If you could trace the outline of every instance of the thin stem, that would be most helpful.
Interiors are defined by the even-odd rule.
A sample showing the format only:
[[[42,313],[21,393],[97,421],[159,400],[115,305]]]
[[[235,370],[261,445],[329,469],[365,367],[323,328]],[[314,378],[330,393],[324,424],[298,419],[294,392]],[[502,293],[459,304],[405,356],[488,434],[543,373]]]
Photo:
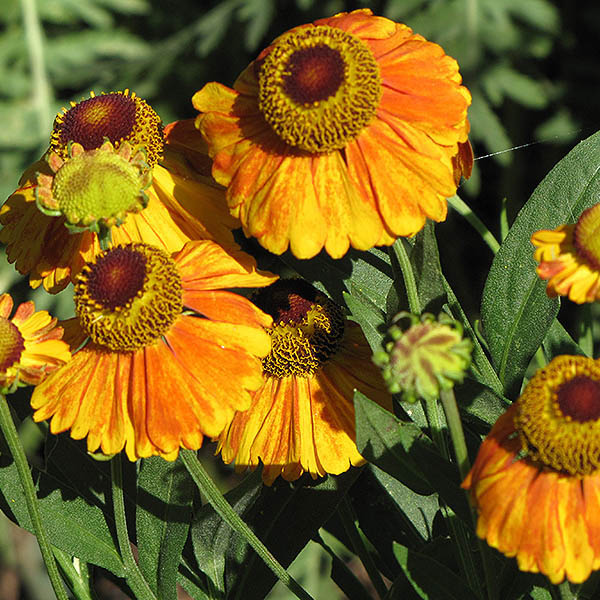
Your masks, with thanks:
[[[0,393],[0,425],[15,464],[23,490],[34,533],[37,538],[41,553],[56,597],[60,600],[67,600],[67,595],[60,576],[53,552],[44,529],[36,493],[28,462],[5,397]]]
[[[112,495],[113,507],[117,537],[120,552],[124,565],[126,582],[134,593],[137,600],[156,600],[156,597],[143,576],[133,555],[128,532],[124,502],[121,455],[117,453],[111,461]]]
[[[354,550],[360,559],[379,597],[384,598],[388,591],[382,578],[367,548],[363,538],[355,522],[356,520],[354,511],[347,497],[348,496],[344,496],[338,508],[338,511],[342,521],[345,531],[351,542]]]
[[[108,249],[112,241],[112,237],[111,228],[105,225],[101,224],[99,226],[99,230],[97,234],[100,247],[103,251]]]
[[[447,524],[458,549],[459,558],[462,569],[468,583],[472,590],[477,590],[479,587],[479,580],[476,569],[470,549],[468,535],[463,522],[457,519],[454,514],[447,506],[443,512],[446,517]],[[437,401],[425,401],[423,402],[432,438],[437,447],[444,458],[449,461],[450,457],[448,445],[443,432],[444,425]]]
[[[45,65],[43,32],[39,17],[35,0],[20,0],[30,65],[31,66],[32,94],[37,105],[40,136],[45,138],[52,122],[51,101],[52,93]]]
[[[505,196],[502,200],[500,216],[500,235],[501,241],[504,241],[510,229],[510,225],[508,220],[508,216],[507,199]]]
[[[58,548],[55,552],[56,559],[63,573],[69,587],[74,596],[78,600],[97,600],[97,597],[92,589],[91,590],[89,571],[86,563],[80,562]]]
[[[470,463],[465,440],[464,432],[453,389],[440,391],[440,399],[446,417],[446,421],[453,447],[461,478],[464,479],[468,474],[470,467]]]
[[[556,586],[556,587],[560,600],[572,600],[577,597],[572,593],[570,584],[567,579],[560,584]]]
[[[182,450],[180,454],[183,462],[198,488],[215,510],[230,527],[249,543],[263,561],[286,587],[297,597],[303,600],[313,600],[311,596],[297,583],[235,511],[223,496],[198,459],[194,451]]]
[[[392,247],[396,258],[397,259],[403,275],[409,306],[409,311],[416,315],[420,315],[421,311],[421,307],[415,277],[406,248],[404,238],[398,238],[394,243]]]
[[[462,481],[466,477],[470,469],[470,462],[460,415],[453,389],[440,391],[440,400],[443,407],[452,444],[461,479]],[[489,547],[481,540],[478,537],[478,544],[482,560],[484,575],[488,597],[491,599],[496,598],[497,584],[493,572],[493,568],[491,564],[491,556]],[[474,528],[476,528],[476,518],[472,511],[471,513]]]
[[[432,439],[442,455],[447,460],[449,460],[449,451],[447,442],[443,432],[445,425],[442,420],[437,401],[432,401],[422,400],[422,404],[426,416]]]
[[[479,234],[495,255],[500,247],[500,245],[494,236],[480,219],[462,199],[457,194],[447,199],[449,205],[465,219]]]

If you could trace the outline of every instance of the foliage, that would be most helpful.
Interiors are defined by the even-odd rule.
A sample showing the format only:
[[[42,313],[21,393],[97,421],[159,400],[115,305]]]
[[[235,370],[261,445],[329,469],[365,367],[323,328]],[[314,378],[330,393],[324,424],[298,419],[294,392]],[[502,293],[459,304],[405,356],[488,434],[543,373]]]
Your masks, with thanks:
[[[553,142],[479,161],[477,174],[463,187],[471,205],[502,242],[494,257],[468,223],[452,212],[446,224],[428,226],[405,245],[423,311],[444,312],[460,322],[474,345],[472,367],[456,392],[471,456],[509,401],[515,400],[534,368],[561,351],[593,355],[594,339],[556,299],[549,299],[535,272],[531,233],[571,221],[599,199],[600,133],[592,135],[568,151],[571,140],[587,137],[575,130],[593,126],[592,118],[573,91],[572,43],[590,24],[549,0],[393,0],[374,2],[291,0],[154,1],[148,0],[2,0],[0,46],[0,195],[9,196],[25,166],[38,158],[45,148],[53,117],[67,103],[95,92],[130,88],[150,102],[166,121],[193,116],[189,97],[208,80],[229,83],[268,41],[289,27],[363,5],[410,26],[457,58],[474,101],[469,113],[476,155],[489,154],[554,136]],[[542,577],[518,572],[514,562],[492,553],[493,590],[483,578],[482,554],[477,551],[472,519],[444,422],[439,429],[423,405],[397,406],[394,416],[357,392],[355,399],[358,448],[369,464],[337,477],[262,485],[258,472],[241,479],[203,451],[202,459],[235,511],[278,560],[314,598],[502,599],[594,598],[596,578],[580,586],[552,586]],[[137,548],[138,569],[149,591],[145,597],[172,600],[183,597],[182,588],[193,599],[292,597],[254,550],[252,543],[199,494],[181,459],[171,464],[154,457],[126,467],[123,487],[129,539]],[[83,445],[65,435],[54,436],[29,420],[25,391],[13,403],[21,433],[33,432],[30,459],[42,516],[67,586],[76,598],[95,598],[94,577],[106,573],[125,594],[135,597],[115,522],[109,465],[89,458]],[[323,254],[307,262],[286,255],[279,261],[252,247],[264,268],[299,274],[346,306],[352,319],[360,324],[373,350],[379,349],[394,315],[408,306],[404,274],[393,252],[377,249],[332,260]],[[13,460],[5,445],[0,446],[0,510],[25,531],[33,528]],[[2,260],[0,287],[23,299],[32,295],[26,283]],[[67,317],[72,309],[68,296],[48,299],[35,292],[36,304]],[[579,72],[587,87],[599,83],[594,55],[580,56]],[[0,549],[0,565],[7,565],[14,550],[9,544]],[[509,205],[503,229],[498,214],[505,195]],[[600,26],[600,12],[586,7],[590,22]],[[30,589],[26,598],[42,598]]]

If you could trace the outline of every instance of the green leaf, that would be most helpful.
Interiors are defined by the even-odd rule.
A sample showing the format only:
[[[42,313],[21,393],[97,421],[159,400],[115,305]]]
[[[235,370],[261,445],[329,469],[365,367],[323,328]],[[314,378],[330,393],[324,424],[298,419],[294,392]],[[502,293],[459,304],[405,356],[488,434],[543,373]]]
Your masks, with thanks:
[[[84,87],[99,74],[95,72],[90,73],[90,65],[97,65],[94,71],[99,71],[105,61],[128,61],[142,60],[150,55],[151,47],[146,42],[124,31],[100,30],[87,30],[65,34],[55,38],[45,51],[48,70],[54,84],[72,88]],[[76,101],[87,94],[71,98]],[[95,89],[97,93],[110,90]]]
[[[37,491],[42,519],[51,543],[71,555],[105,568],[118,576],[124,576],[124,569],[120,556],[108,525],[106,516],[97,501],[90,504],[77,490],[66,486],[60,481],[47,473],[41,472],[34,468],[33,475],[37,482]],[[33,529],[29,516],[25,499],[14,463],[11,459],[3,440],[0,441],[0,451],[2,458],[0,465],[0,506],[6,515],[25,529],[33,533]],[[81,475],[81,481],[85,480],[85,470]]]
[[[471,418],[475,421],[483,422],[488,426],[492,426],[501,415],[505,412],[510,403],[503,397],[497,395],[494,391],[477,381],[466,379],[462,384],[455,386],[454,390],[461,412]]]
[[[225,566],[227,553],[240,544],[237,534],[214,511],[209,505],[205,505],[195,517],[191,529],[191,536],[196,560],[199,568],[207,577],[210,583],[210,587],[213,591],[213,597],[218,598],[225,596]],[[250,510],[259,497],[262,484],[260,473],[256,472],[249,476],[239,485],[229,492],[225,496],[233,508],[238,514],[243,515]]]
[[[204,584],[196,574],[197,569],[194,567],[193,569],[187,564],[184,557],[178,573],[177,581],[188,594],[192,598],[195,600],[213,600],[215,596],[209,596],[206,592]]]
[[[385,314],[371,304],[362,300],[357,297],[344,292],[344,298],[354,320],[359,324],[373,351],[380,350],[386,332],[385,321]]]
[[[567,354],[585,356],[587,355],[578,344],[573,339],[557,319],[555,319],[547,332],[542,344],[545,357],[549,361],[556,356],[562,354]]]
[[[391,413],[370,400],[356,390],[355,396],[356,440],[358,450],[364,458],[406,485],[415,492],[424,495],[429,495],[434,491],[427,478],[409,452],[418,439],[425,436],[418,427],[411,423],[402,422]]]
[[[433,520],[439,509],[439,500],[435,494],[427,495],[418,494],[398,480],[388,474],[374,465],[369,465],[375,477],[396,505],[399,511],[404,515],[407,522],[418,534],[422,538],[421,542],[427,542],[432,536]]]
[[[241,20],[246,22],[245,46],[248,51],[254,52],[265,35],[275,15],[275,5],[273,0],[247,0],[240,5],[239,16]]]
[[[197,51],[200,56],[206,56],[219,45],[221,41],[225,36],[230,25],[237,2],[231,0],[227,0],[218,4],[213,8],[205,13],[197,22],[195,26],[198,41],[197,46]]]
[[[417,234],[410,258],[416,281],[422,312],[430,312],[437,315],[441,310],[446,298],[446,292],[443,282],[443,278],[434,226],[433,222],[428,221],[423,229]]]
[[[307,476],[291,484],[279,478],[271,487],[264,486],[258,471],[248,477],[237,487],[226,494],[226,498],[283,566],[287,567],[335,510],[342,497],[360,473],[360,469],[352,469],[342,475],[314,481]],[[264,598],[276,581],[276,577],[261,561],[247,543],[231,530],[220,518],[209,505],[205,505],[198,513],[192,525],[191,533],[195,556],[201,569],[208,577],[213,588],[213,597],[220,598],[251,600]]]
[[[454,465],[445,461],[438,452],[430,439],[415,424],[403,422],[356,390],[354,400],[356,420],[356,441],[358,449],[363,457],[420,495],[430,495],[433,491],[438,492],[440,496],[464,522],[471,524],[470,512],[464,493],[460,490],[458,472]]]
[[[419,596],[425,600],[477,600],[475,593],[464,583],[462,578],[443,564],[423,554],[396,543],[393,548],[396,557],[406,576]]]
[[[299,260],[289,253],[284,254],[282,258],[297,273],[312,283],[317,288],[325,292],[336,302],[342,305],[344,291],[348,292],[362,301],[371,304],[385,312],[387,305],[387,300],[393,280],[393,274],[387,252],[374,248],[365,253],[350,249],[343,258],[335,260],[329,257],[326,253],[322,252],[311,260]]]
[[[332,560],[331,571],[331,578],[345,595],[353,600],[372,600],[372,596],[365,588],[353,572],[348,567],[345,561],[341,560],[339,556],[335,553],[331,547],[324,542],[319,534],[315,541],[328,553]]]
[[[552,600],[552,595],[549,590],[543,587],[535,586],[531,591],[531,600]]]
[[[513,16],[527,23],[534,28],[545,31],[549,33],[559,33],[560,30],[561,20],[559,9],[553,3],[546,0],[527,0],[527,3],[520,0],[503,0],[506,6]]]
[[[446,291],[451,315],[456,319],[460,321],[464,329],[465,334],[473,342],[472,361],[471,369],[476,379],[484,385],[492,389],[497,395],[501,395],[503,391],[503,386],[488,359],[486,354],[483,349],[478,337],[463,309],[449,284],[445,278],[443,281]]]
[[[545,292],[546,284],[536,274],[530,237],[536,230],[553,228],[563,223],[574,222],[584,209],[597,203],[600,192],[600,170],[597,157],[600,153],[600,134],[597,133],[581,143],[556,165],[537,188],[517,217],[507,237],[494,259],[485,285],[481,310],[483,327],[493,363],[508,396],[513,397],[518,394],[525,371],[530,359],[542,342],[558,311],[558,300],[548,298]]]
[[[488,95],[494,104],[499,104],[507,97],[529,108],[538,109],[544,108],[548,104],[549,98],[548,92],[539,81],[530,78],[506,65],[501,65],[489,70],[482,81],[482,86],[484,86]]]
[[[262,486],[260,498],[247,516],[246,521],[265,543],[281,564],[287,567],[307,544],[317,533],[319,529],[333,514],[342,498],[361,473],[360,469],[352,468],[347,472],[335,477],[329,477],[315,481],[306,475],[292,484],[279,479],[270,487]],[[274,575],[254,553],[249,554],[249,548],[244,542],[244,552],[245,560],[237,565],[235,581],[228,576],[228,588],[231,584],[231,597],[240,600],[263,599],[276,580]]]
[[[190,525],[193,493],[195,487],[187,471],[180,460],[169,462],[159,457],[150,457],[142,460],[138,478],[136,525],[139,566],[147,582],[161,600],[177,600],[176,579],[182,553],[187,537]]]

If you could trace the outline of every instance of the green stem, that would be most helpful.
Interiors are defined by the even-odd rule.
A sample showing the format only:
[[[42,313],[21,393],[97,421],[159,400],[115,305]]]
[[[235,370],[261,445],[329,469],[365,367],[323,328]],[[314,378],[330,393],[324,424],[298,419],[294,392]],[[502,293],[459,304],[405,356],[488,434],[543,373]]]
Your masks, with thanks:
[[[394,243],[392,247],[396,258],[398,262],[402,272],[406,289],[410,312],[416,315],[420,315],[421,309],[417,286],[414,274],[406,248],[404,238],[398,238]]]
[[[70,555],[56,548],[55,553],[56,559],[61,569],[69,587],[72,592],[74,597],[78,600],[97,600],[97,597],[91,587],[89,570],[87,564],[83,562],[78,562],[78,559],[73,559]]]
[[[502,200],[500,216],[500,235],[501,241],[504,241],[510,229],[510,225],[508,219],[508,214],[507,199],[505,196]]]
[[[198,459],[194,451],[182,450],[180,454],[183,462],[198,488],[215,510],[230,527],[249,543],[263,561],[286,587],[297,597],[303,600],[313,600],[311,596],[295,581],[235,511],[223,496]]]
[[[446,517],[446,521],[457,548],[461,566],[466,579],[471,589],[476,590],[479,588],[479,579],[477,575],[477,571],[470,548],[469,541],[469,537],[462,521],[458,520],[452,511],[447,506],[443,512]],[[447,442],[443,432],[444,425],[437,401],[423,401],[428,423],[432,438],[437,447],[444,458],[449,461],[450,459],[450,454]]]
[[[464,432],[453,389],[440,391],[440,399],[445,414],[447,426],[450,434],[461,479],[466,477],[470,468],[470,463],[465,440]]]
[[[0,425],[15,464],[23,490],[34,533],[37,538],[41,553],[56,597],[60,600],[67,600],[67,596],[56,564],[54,555],[44,528],[34,485],[29,465],[19,437],[6,400],[3,394],[0,394]]]
[[[100,247],[101,250],[104,251],[108,249],[112,241],[112,235],[111,228],[101,224],[99,226],[99,230],[97,234]]]
[[[382,598],[386,597],[388,591],[382,578],[367,548],[363,538],[356,524],[356,520],[353,508],[346,495],[344,496],[338,508],[339,513],[346,533],[351,541],[354,551],[360,559],[379,597]]]
[[[424,409],[431,434],[432,439],[442,455],[447,460],[449,460],[449,451],[447,442],[443,432],[445,425],[442,420],[437,401],[432,401],[422,400],[422,404]]]
[[[20,0],[24,26],[25,35],[31,68],[32,88],[32,94],[37,105],[40,137],[45,138],[52,123],[51,99],[52,93],[45,65],[43,31],[40,22],[35,0]]]
[[[446,421],[452,442],[453,448],[461,479],[462,481],[466,477],[471,467],[466,444],[464,432],[460,415],[453,389],[448,390],[442,390],[440,394],[440,400],[445,413]],[[493,571],[490,549],[483,541],[478,538],[478,545],[482,559],[484,575],[488,597],[490,600],[497,597],[497,583]],[[472,511],[471,513],[474,529],[476,529],[476,518]]]
[[[571,586],[567,579],[560,584],[555,587],[558,593],[558,597],[562,600],[572,600],[577,597],[572,593]]]
[[[496,254],[500,246],[497,240],[485,225],[462,199],[457,194],[447,199],[449,205],[465,219],[479,234],[494,254]]]
[[[116,454],[111,461],[112,495],[113,507],[117,537],[120,553],[124,564],[125,576],[127,583],[135,595],[136,600],[157,600],[154,594],[142,574],[134,557],[130,543],[127,525],[124,501],[121,459],[121,454]]]

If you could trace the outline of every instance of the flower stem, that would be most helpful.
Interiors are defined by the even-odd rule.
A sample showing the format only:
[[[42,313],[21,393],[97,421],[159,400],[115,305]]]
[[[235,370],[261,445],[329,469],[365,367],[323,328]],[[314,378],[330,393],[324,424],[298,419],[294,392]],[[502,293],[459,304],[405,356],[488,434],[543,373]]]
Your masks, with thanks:
[[[118,543],[122,560],[124,564],[125,576],[127,583],[135,595],[136,600],[156,600],[156,597],[143,576],[133,555],[129,538],[124,502],[121,454],[116,454],[111,461],[112,497],[115,522]]]
[[[440,398],[444,411],[446,417],[446,421],[452,442],[461,480],[464,480],[470,469],[470,463],[462,423],[453,389],[441,391]],[[478,544],[482,560],[484,575],[488,597],[491,600],[497,597],[497,583],[493,573],[493,568],[491,564],[491,556],[489,547],[481,540],[478,537]],[[474,529],[476,528],[476,518],[472,511],[471,513]]]
[[[394,243],[392,247],[396,258],[397,259],[403,275],[408,301],[410,312],[416,315],[420,315],[421,311],[421,307],[415,277],[405,245],[406,243],[402,238],[398,238]]]
[[[466,530],[462,521],[458,520],[452,511],[447,506],[441,513],[445,515],[447,524],[457,548],[460,562],[465,577],[471,589],[477,590],[479,586],[479,580],[470,549],[468,535]],[[424,400],[423,403],[432,438],[442,456],[449,461],[449,451],[447,442],[443,432],[444,425],[437,401],[428,401]]]
[[[71,558],[71,556],[59,549],[55,549],[55,557],[65,578],[65,580],[73,595],[78,600],[98,600],[96,595],[90,584],[91,578],[87,564]]]
[[[499,249],[500,245],[494,236],[480,219],[462,199],[457,194],[447,199],[448,204],[466,220],[478,233],[494,254],[496,254]]]
[[[34,533],[37,538],[41,553],[56,597],[60,600],[67,600],[67,595],[62,582],[51,546],[44,528],[35,489],[28,462],[5,397],[0,393],[0,425],[15,464],[23,490]]]
[[[453,389],[441,390],[440,395],[440,399],[446,417],[446,421],[452,442],[461,480],[465,478],[469,471],[470,465],[465,439],[464,432]]]
[[[294,580],[243,520],[234,510],[221,493],[202,465],[193,451],[183,449],[180,453],[183,462],[198,488],[215,510],[230,527],[249,543],[263,561],[286,587],[298,598],[302,600],[313,600],[311,596]]]

